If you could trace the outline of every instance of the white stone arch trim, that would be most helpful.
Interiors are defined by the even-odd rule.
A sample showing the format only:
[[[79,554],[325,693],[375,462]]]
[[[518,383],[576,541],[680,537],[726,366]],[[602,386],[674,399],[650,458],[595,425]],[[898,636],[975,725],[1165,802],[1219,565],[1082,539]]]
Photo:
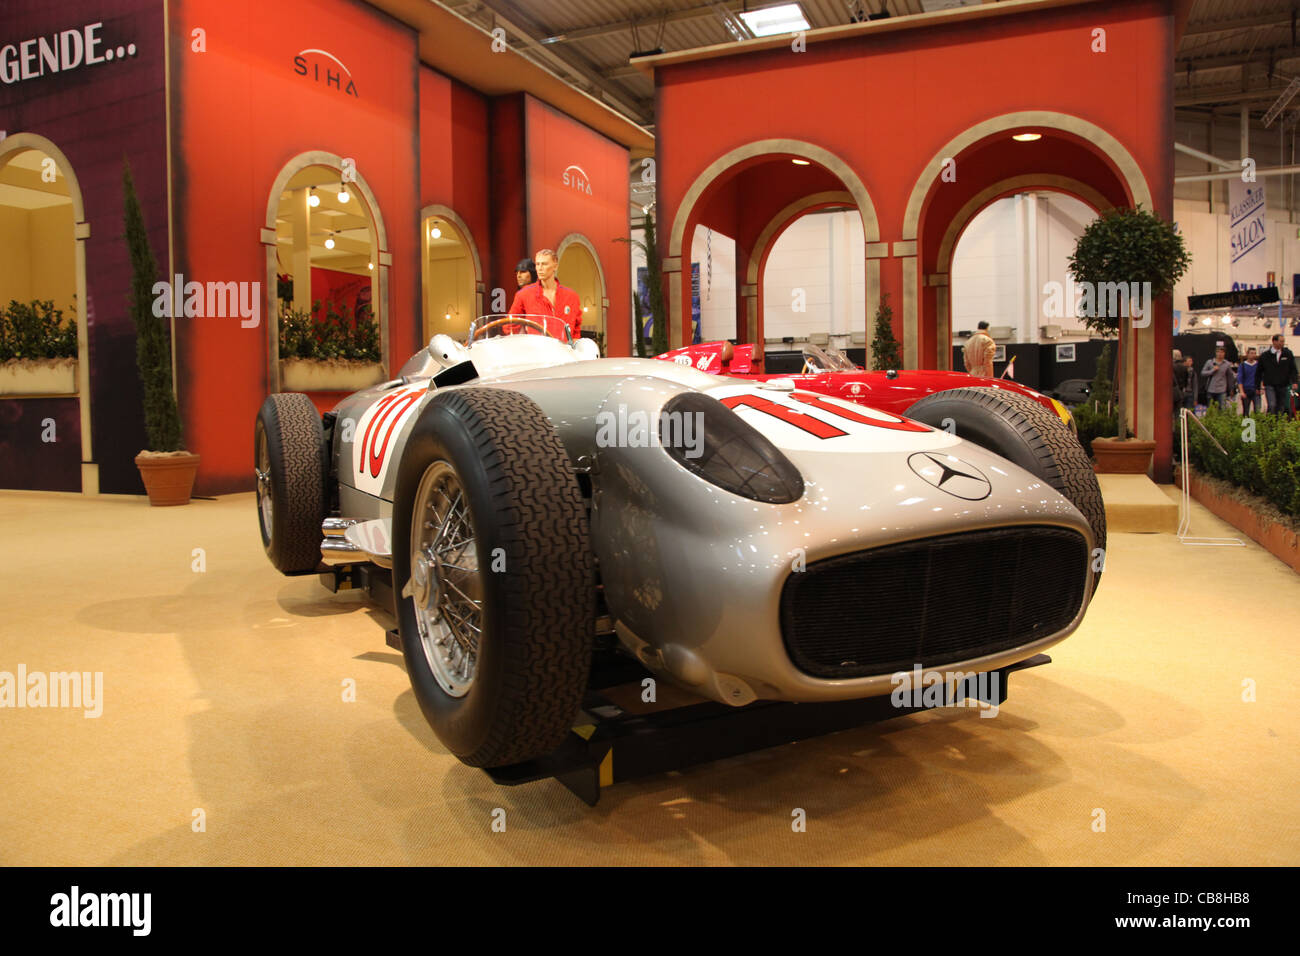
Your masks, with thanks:
[[[608,336],[609,332],[607,324],[608,284],[601,258],[593,242],[582,233],[571,232],[561,239],[555,250],[557,267],[565,251],[574,244],[586,249],[594,262],[600,284],[600,293],[597,300],[594,304],[599,310],[600,327],[606,335],[606,346],[608,350]]]
[[[481,259],[474,237],[465,221],[450,207],[440,204],[428,204],[420,210],[418,227],[422,241],[425,222],[431,217],[437,216],[450,221],[464,240],[470,251],[474,273],[476,317],[484,313],[483,296],[485,289]],[[422,289],[421,302],[425,297]]]
[[[1097,125],[1073,115],[1054,111],[1023,111],[997,116],[973,125],[955,137],[936,153],[918,177],[908,201],[903,222],[903,241],[917,239],[922,205],[932,186],[941,173],[945,159],[956,157],[971,146],[996,134],[1024,127],[1036,127],[1056,129],[1073,134],[1093,144],[1111,160],[1130,193],[1133,203],[1153,208],[1151,192],[1141,169],[1132,155],[1118,139]]]
[[[0,141],[0,168],[4,167],[17,154],[35,149],[52,158],[66,182],[73,212],[74,264],[74,281],[77,299],[78,367],[78,397],[81,443],[81,485],[83,494],[98,494],[98,467],[94,460],[91,409],[89,334],[87,318],[88,300],[86,273],[86,242],[92,230],[86,219],[82,192],[74,170],[66,155],[50,140],[36,133],[21,132],[9,135]]]
[[[1031,190],[1057,191],[1072,195],[1091,206],[1096,212],[1102,212],[1112,205],[1099,191],[1077,180],[1062,176],[1041,176],[1028,174],[1005,179],[988,187],[970,199],[953,217],[939,247],[934,275],[947,277],[951,272],[951,264],[957,241],[974,217],[999,197],[1012,192]],[[945,278],[943,282],[931,281],[926,283],[936,287],[936,368],[948,369],[951,359],[951,282]]]
[[[775,214],[759,234],[746,267],[746,281],[752,293],[746,295],[746,313],[744,317],[749,341],[754,342],[758,337],[759,304],[768,253],[783,232],[805,213],[814,208],[839,204],[847,208],[857,208],[856,200],[848,190],[832,190],[808,195],[792,202]],[[865,325],[869,328],[879,300],[879,281],[867,284]]]
[[[1114,136],[1099,126],[1074,115],[1055,111],[1039,110],[1016,112],[993,117],[971,126],[956,136],[937,152],[918,177],[908,201],[903,222],[903,240],[917,240],[921,213],[925,198],[942,171],[944,159],[953,158],[982,139],[1022,127],[1035,127],[1055,129],[1070,133],[1092,144],[1110,160],[1129,193],[1132,203],[1154,211],[1152,193],[1140,166],[1125,146]],[[1135,355],[1138,374],[1135,401],[1127,403],[1133,415],[1131,425],[1139,438],[1152,439],[1155,433],[1154,397],[1155,389],[1154,323],[1137,332],[1136,341],[1130,344],[1131,335],[1120,334],[1124,344]],[[904,341],[904,366],[915,367],[918,357],[919,327],[919,288],[905,288],[903,299]]]
[[[870,196],[857,174],[844,160],[824,148],[804,141],[791,139],[766,139],[752,142],[729,151],[714,161],[697,176],[682,198],[677,209],[669,239],[668,258],[681,257],[686,226],[697,203],[715,181],[739,163],[765,155],[783,154],[797,156],[817,163],[837,177],[846,187],[863,218],[864,235],[869,242],[879,240],[879,221]]]
[[[277,291],[277,253],[275,228],[280,198],[294,175],[311,166],[323,166],[342,171],[343,157],[327,151],[316,150],[301,153],[291,158],[280,168],[269,190],[264,226],[260,231],[260,240],[266,249],[265,298],[269,358],[268,391],[280,392],[279,350],[278,339],[279,314]],[[354,188],[366,206],[375,232],[377,285],[379,291],[373,304],[380,331],[381,361],[386,370],[390,366],[389,297],[389,274],[393,257],[388,247],[386,229],[376,196],[358,168],[348,185]]]

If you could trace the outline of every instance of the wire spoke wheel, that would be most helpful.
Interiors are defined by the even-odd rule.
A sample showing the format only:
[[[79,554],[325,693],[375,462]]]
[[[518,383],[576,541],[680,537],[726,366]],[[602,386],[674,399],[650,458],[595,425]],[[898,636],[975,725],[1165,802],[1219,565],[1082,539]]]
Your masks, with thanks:
[[[257,480],[257,501],[263,527],[268,533],[273,527],[273,502],[270,455],[266,432],[261,430],[258,435],[255,472]]]
[[[447,461],[435,460],[425,471],[415,497],[411,527],[411,590],[421,645],[438,685],[453,698],[467,695],[477,675],[480,642],[483,628],[483,589],[479,571],[475,533],[463,488],[453,467]]]

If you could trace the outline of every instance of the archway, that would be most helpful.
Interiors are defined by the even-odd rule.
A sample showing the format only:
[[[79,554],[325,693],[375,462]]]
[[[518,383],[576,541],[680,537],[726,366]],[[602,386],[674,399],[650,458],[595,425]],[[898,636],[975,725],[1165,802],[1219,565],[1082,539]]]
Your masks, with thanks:
[[[576,292],[583,309],[582,326],[584,332],[590,331],[594,335],[603,355],[606,347],[606,315],[608,308],[607,288],[604,273],[594,244],[585,236],[579,233],[570,233],[562,239],[556,250],[558,266],[557,280]]]
[[[866,326],[859,326],[856,320],[866,310],[865,243],[860,216],[846,215],[856,211],[851,194],[845,191],[829,191],[802,197],[779,211],[760,232],[750,259],[747,279],[758,291],[755,301],[762,304],[757,328],[766,342],[790,338],[845,348],[867,348]],[[812,217],[825,213],[840,214],[824,222],[831,227],[830,235],[810,244],[803,235],[792,268],[782,269],[779,252],[793,239],[791,229],[801,234],[814,224]],[[768,271],[775,268],[785,273],[778,283]],[[816,264],[804,262],[811,252]]]
[[[904,364],[909,367],[943,365],[939,356],[950,354],[950,340],[945,329],[950,307],[948,289],[952,247],[965,224],[990,201],[1013,192],[1042,188],[1070,192],[1099,210],[1114,206],[1152,206],[1151,192],[1135,159],[1114,136],[1092,123],[1070,115],[1048,111],[1025,111],[994,117],[966,129],[937,152],[914,183],[903,220],[903,244],[912,244],[912,254],[903,259],[903,292]],[[1125,327],[1122,336],[1136,374],[1123,384],[1138,400],[1128,403],[1133,416],[1130,424],[1140,438],[1154,437],[1156,376],[1170,371],[1154,359],[1159,322],[1135,331]]]
[[[443,332],[459,340],[465,337],[472,321],[485,311],[482,306],[484,288],[480,256],[467,225],[450,207],[434,204],[421,209],[421,261],[423,313],[423,341],[427,341],[436,333]]]
[[[880,258],[887,254],[879,240],[879,226],[874,204],[856,173],[838,156],[815,144],[793,139],[770,139],[757,141],[729,151],[698,174],[679,205],[668,238],[664,272],[669,274],[670,346],[680,347],[690,325],[690,269],[682,259],[685,241],[701,225],[716,229],[736,239],[737,310],[736,339],[749,342],[762,338],[762,263],[779,231],[802,212],[829,200],[856,208],[861,218],[864,241],[865,312],[858,327],[869,341],[872,321],[879,302]]]
[[[328,152],[305,152],[283,166],[271,187],[261,240],[266,248],[267,313],[275,319],[267,323],[270,390],[280,391],[280,331],[281,301],[294,312],[311,314],[318,301],[322,310],[346,311],[356,321],[374,321],[378,333],[377,362],[389,368],[388,287],[391,262],[385,227],[373,192],[352,163]],[[291,288],[280,283],[280,275],[288,276]]]
[[[48,300],[67,317],[74,317],[77,333],[76,393],[80,433],[81,491],[86,494],[98,494],[98,468],[94,461],[91,416],[90,359],[85,244],[90,235],[80,184],[65,154],[51,141],[34,133],[17,133],[0,140],[0,260],[6,264],[0,272],[0,305],[16,301]]]

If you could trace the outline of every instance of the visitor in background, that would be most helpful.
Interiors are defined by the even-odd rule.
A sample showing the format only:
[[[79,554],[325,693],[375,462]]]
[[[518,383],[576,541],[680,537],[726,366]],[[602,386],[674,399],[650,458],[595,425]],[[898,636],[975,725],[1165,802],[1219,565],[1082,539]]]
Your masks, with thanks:
[[[1264,391],[1267,402],[1267,412],[1277,415],[1291,414],[1290,389],[1297,381],[1297,369],[1294,356],[1291,351],[1285,347],[1285,337],[1281,333],[1272,336],[1271,347],[1259,357],[1259,381]]]
[[[1199,390],[1199,382],[1193,362],[1193,357],[1189,355],[1184,357],[1183,366],[1185,370],[1186,380],[1182,400],[1182,407],[1194,412]]]
[[[1249,347],[1244,358],[1239,367],[1237,376],[1238,388],[1242,401],[1242,415],[1250,415],[1259,411],[1260,397],[1258,392],[1259,384],[1259,370],[1257,352],[1256,347]]]
[[[1217,404],[1220,409],[1227,409],[1227,395],[1236,393],[1236,383],[1231,364],[1227,361],[1225,348],[1221,346],[1216,347],[1214,358],[1208,359],[1202,369],[1201,375],[1206,378],[1207,404]]]
[[[1177,418],[1178,410],[1184,405],[1184,398],[1188,382],[1188,373],[1181,350],[1173,349],[1173,407]]]
[[[980,321],[977,326],[977,331],[967,342],[963,350],[964,362],[969,375],[992,378],[994,374],[993,368],[996,345],[994,341],[987,333],[990,324],[986,321]]]

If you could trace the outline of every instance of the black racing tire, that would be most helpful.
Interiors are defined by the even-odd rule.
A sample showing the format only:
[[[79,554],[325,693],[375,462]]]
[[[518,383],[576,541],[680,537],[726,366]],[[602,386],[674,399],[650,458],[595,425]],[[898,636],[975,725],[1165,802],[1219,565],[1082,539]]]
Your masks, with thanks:
[[[414,694],[424,715],[442,744],[467,766],[492,767],[523,762],[552,752],[564,740],[582,703],[591,666],[595,620],[595,573],[585,503],[562,442],[540,407],[522,393],[495,388],[458,388],[436,394],[412,428],[398,467],[393,516],[393,582],[403,654]],[[434,660],[446,661],[422,629],[449,628],[448,616],[426,591],[421,616],[416,607],[420,578],[430,579],[429,564],[415,556],[428,542],[412,536],[417,495],[425,518],[414,530],[419,535],[435,534],[449,517],[434,509],[429,520],[427,484],[436,475],[463,494],[476,561],[472,578],[459,578],[468,594],[478,593],[481,604],[472,678],[465,686],[449,683],[445,662],[436,677]],[[468,547],[447,563],[468,565]],[[412,566],[419,559],[424,566],[413,581]],[[445,584],[433,594],[451,594]]]
[[[1107,536],[1105,508],[1095,470],[1075,433],[1057,416],[1029,397],[1003,389],[988,387],[967,387],[932,393],[913,404],[906,412],[907,417],[941,429],[949,418],[957,435],[1005,458],[1042,479],[1071,502],[1087,520],[1092,529],[1096,548],[1105,549]],[[1102,572],[1097,569],[1094,573],[1094,589]],[[1094,567],[1100,567],[1103,562],[1094,561]]]
[[[273,565],[285,575],[310,573],[321,565],[322,522],[325,516],[325,491],[324,440],[321,417],[307,395],[300,393],[280,393],[268,396],[259,410],[255,425],[254,442],[255,469],[258,474],[258,521],[264,548]]]

